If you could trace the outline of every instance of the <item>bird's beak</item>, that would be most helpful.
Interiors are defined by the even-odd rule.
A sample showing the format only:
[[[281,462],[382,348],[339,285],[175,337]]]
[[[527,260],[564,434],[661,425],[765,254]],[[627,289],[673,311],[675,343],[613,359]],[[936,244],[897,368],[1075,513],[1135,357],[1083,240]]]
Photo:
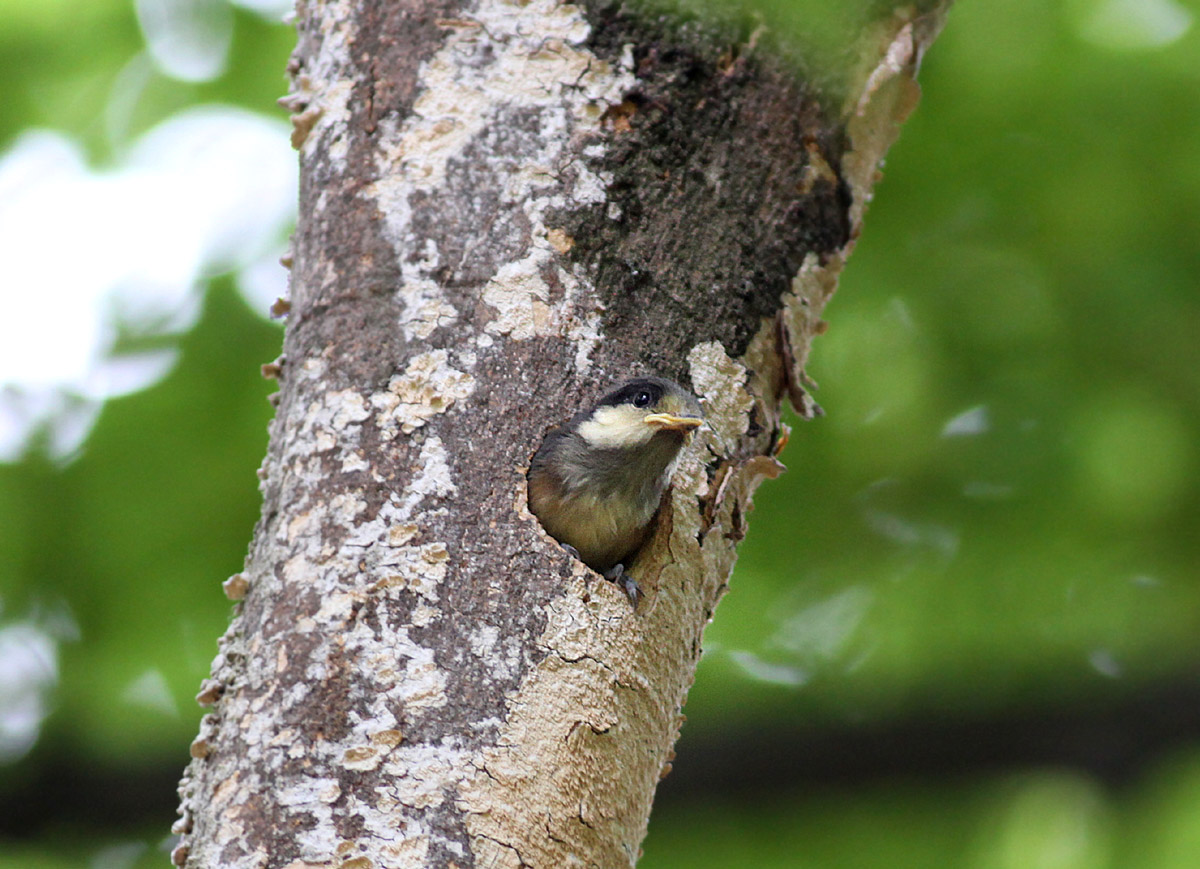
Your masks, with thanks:
[[[665,413],[655,413],[644,417],[643,422],[657,430],[666,430],[688,432],[704,425],[704,420],[696,417],[683,417]]]

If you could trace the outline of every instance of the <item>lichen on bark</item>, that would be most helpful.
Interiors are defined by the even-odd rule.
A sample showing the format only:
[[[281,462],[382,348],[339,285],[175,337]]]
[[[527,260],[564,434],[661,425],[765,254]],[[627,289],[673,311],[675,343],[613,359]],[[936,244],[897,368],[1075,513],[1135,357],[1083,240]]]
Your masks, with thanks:
[[[628,13],[606,4],[565,5],[548,0],[403,3],[300,2],[290,96],[303,177],[285,355],[270,367],[282,384],[262,478],[264,510],[234,594],[241,601],[199,698],[209,706],[183,783],[177,864],[199,867],[620,866],[636,863],[656,784],[668,767],[707,623],[727,585],[756,484],[779,473],[782,397],[813,414],[800,372],[898,116],[910,107],[915,60],[936,29],[911,11],[877,24],[853,103],[834,103],[745,34]],[[633,568],[647,598],[636,613],[620,591],[565,554],[526,509],[523,471],[545,432],[614,381],[646,372],[684,380],[702,397],[711,425],[686,454],[652,536]]]

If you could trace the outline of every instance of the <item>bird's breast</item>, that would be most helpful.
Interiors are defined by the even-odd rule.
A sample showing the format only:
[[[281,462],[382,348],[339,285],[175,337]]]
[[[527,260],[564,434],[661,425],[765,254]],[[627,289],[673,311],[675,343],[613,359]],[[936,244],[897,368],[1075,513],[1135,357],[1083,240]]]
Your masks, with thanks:
[[[584,562],[597,571],[604,572],[635,551],[641,544],[658,503],[643,505],[620,497],[600,497],[586,492],[563,495],[558,491],[543,499],[535,510],[544,527],[554,538],[575,548]],[[531,488],[531,499],[537,498]]]

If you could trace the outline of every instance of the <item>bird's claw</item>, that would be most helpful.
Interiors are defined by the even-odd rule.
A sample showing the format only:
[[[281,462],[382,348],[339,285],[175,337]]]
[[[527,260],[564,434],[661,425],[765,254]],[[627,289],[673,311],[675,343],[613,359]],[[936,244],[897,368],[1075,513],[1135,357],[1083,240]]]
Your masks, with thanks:
[[[617,564],[603,574],[606,579],[618,585],[625,593],[635,611],[637,610],[639,602],[642,596],[640,588],[631,575],[626,572],[623,564]]]
[[[619,586],[624,592],[636,611],[642,596],[640,588],[635,580],[626,572],[623,564],[619,563],[603,572],[602,576],[607,580]],[[559,542],[562,549],[574,558],[582,560],[578,550],[569,544]]]

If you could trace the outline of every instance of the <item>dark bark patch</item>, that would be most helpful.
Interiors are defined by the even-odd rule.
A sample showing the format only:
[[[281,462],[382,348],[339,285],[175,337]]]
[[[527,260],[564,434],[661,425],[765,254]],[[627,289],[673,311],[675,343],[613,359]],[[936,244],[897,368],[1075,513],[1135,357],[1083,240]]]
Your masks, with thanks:
[[[326,346],[337,337],[363,333],[354,324],[324,315],[324,306],[343,307],[348,300],[375,297],[377,308],[368,313],[396,321],[394,295],[399,286],[399,268],[393,243],[383,236],[383,221],[375,203],[361,195],[361,189],[379,176],[374,134],[382,119],[404,120],[417,96],[420,66],[442,46],[445,29],[437,22],[455,17],[461,4],[440,0],[368,0],[356,14],[363,25],[354,31],[351,67],[342,73],[356,82],[351,102],[351,131],[364,131],[366,135],[349,135],[350,147],[344,164],[335,165],[321,152],[315,156],[316,164],[301,167],[300,211],[310,218],[300,222],[293,238],[294,260],[293,302],[296,306],[288,332],[287,346],[297,345],[293,334],[309,318],[323,321],[322,327],[333,333]],[[293,57],[293,76],[301,79],[322,35],[305,30],[306,16],[300,15],[298,48]],[[322,263],[332,262],[337,280],[324,283]],[[391,358],[404,358],[403,338],[396,336],[397,347]],[[352,352],[335,354],[345,359],[380,357]],[[364,306],[358,305],[349,316],[362,315]],[[313,207],[321,195],[324,208]],[[379,305],[394,309],[386,312],[377,309]]]
[[[686,352],[699,341],[718,340],[733,357],[741,355],[764,318],[774,314],[807,253],[826,255],[848,242],[850,194],[838,171],[844,131],[827,119],[814,94],[781,63],[744,49],[744,27],[706,28],[694,22],[670,26],[608,7],[592,11],[591,50],[614,63],[625,44],[633,44],[637,84],[608,128],[607,153],[591,168],[609,174],[608,203],[556,213],[552,219],[576,242],[567,255],[587,268],[605,306],[605,333],[625,346],[638,348],[637,358],[655,372],[679,378],[684,373]]]

